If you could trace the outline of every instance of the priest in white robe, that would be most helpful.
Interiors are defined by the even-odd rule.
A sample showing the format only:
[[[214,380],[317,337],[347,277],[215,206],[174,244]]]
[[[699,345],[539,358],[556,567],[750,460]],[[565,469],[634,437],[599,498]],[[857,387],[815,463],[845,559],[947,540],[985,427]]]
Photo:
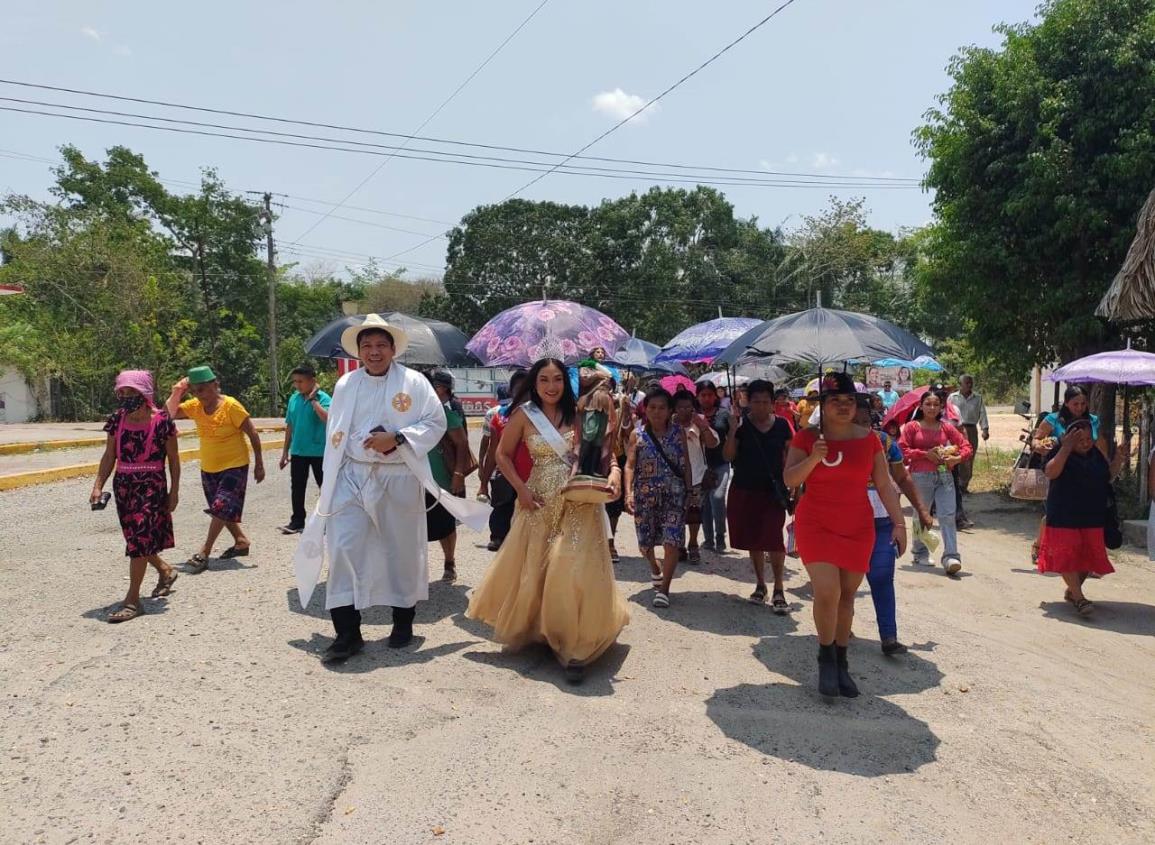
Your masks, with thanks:
[[[324,655],[327,662],[340,662],[363,650],[360,610],[373,606],[392,606],[394,624],[387,644],[399,648],[411,642],[417,602],[428,598],[428,584],[425,493],[428,489],[454,515],[478,531],[488,523],[489,507],[448,495],[433,481],[426,456],[446,432],[444,408],[426,377],[393,361],[408,346],[405,331],[374,314],[342,334],[342,348],[359,358],[363,366],[338,380],[329,410],[323,484],[319,501],[303,532],[294,560],[300,602],[307,606],[327,554],[329,562],[326,602],[337,636]]]

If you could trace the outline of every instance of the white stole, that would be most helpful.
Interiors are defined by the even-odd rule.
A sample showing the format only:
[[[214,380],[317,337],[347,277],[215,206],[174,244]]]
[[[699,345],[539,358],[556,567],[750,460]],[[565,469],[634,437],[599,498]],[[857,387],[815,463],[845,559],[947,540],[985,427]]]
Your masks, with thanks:
[[[386,401],[379,410],[384,428],[390,432],[403,432],[408,442],[398,446],[398,454],[428,492],[456,518],[478,532],[487,530],[491,508],[487,505],[455,497],[442,490],[433,478],[428,462],[427,453],[438,444],[446,429],[445,413],[440,401],[426,377],[395,362],[390,366],[385,393]],[[307,606],[324,565],[326,527],[340,470],[345,458],[358,387],[362,380],[369,377],[361,368],[342,376],[334,389],[327,426],[327,439],[323,463],[324,480],[317,505],[307,521],[293,559],[301,607]],[[399,396],[408,397],[408,401],[398,400]]]
[[[538,406],[531,401],[527,401],[521,405],[521,409],[537,430],[539,434],[563,461],[568,465],[572,465],[574,461],[573,453],[569,445],[557,429]]]

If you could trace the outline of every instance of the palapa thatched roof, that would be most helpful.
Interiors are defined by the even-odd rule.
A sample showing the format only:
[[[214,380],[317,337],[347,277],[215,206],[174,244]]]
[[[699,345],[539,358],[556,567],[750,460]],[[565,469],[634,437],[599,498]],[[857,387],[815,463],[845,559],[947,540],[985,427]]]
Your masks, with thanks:
[[[1155,189],[1146,200],[1138,218],[1136,235],[1129,249],[1122,267],[1116,276],[1096,310],[1096,315],[1106,318],[1115,323],[1128,323],[1155,320]]]

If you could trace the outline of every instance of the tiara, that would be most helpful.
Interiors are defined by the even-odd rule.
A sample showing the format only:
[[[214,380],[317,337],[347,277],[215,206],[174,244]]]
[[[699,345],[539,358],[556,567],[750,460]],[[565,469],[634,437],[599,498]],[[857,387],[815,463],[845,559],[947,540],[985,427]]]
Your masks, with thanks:
[[[547,332],[542,338],[536,346],[531,349],[534,359],[534,363],[547,359],[555,359],[565,362],[565,352],[562,340]]]

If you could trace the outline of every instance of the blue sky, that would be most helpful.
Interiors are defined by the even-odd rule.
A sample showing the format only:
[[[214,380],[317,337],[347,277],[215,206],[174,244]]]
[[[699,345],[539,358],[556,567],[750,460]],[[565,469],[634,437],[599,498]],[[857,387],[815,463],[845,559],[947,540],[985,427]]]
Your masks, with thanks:
[[[195,5],[47,0],[6,9],[0,32],[0,78],[405,133],[412,132],[542,0],[337,3],[203,0]],[[922,177],[924,168],[911,143],[911,132],[947,85],[946,63],[962,45],[995,46],[994,24],[1031,19],[1036,0],[796,0],[789,8],[644,115],[611,134],[588,154],[687,164],[856,176]],[[689,2],[685,0],[552,0],[425,129],[423,135],[571,153],[615,123],[631,106],[657,94],[773,9],[779,2]],[[336,203],[374,170],[383,159],[0,112],[0,189],[43,197],[50,180],[47,164],[5,155],[52,158],[58,145],[72,143],[94,158],[116,143],[138,150],[165,180],[195,180],[201,166],[214,166],[233,190],[262,190]],[[479,204],[499,201],[529,180],[526,173],[392,159],[335,214],[377,225],[330,218],[300,239],[330,205],[285,198],[277,238],[312,254],[302,261],[338,269],[365,256],[393,256],[437,234]],[[722,188],[740,215],[789,228],[826,205],[829,194],[866,197],[873,225],[894,230],[930,220],[929,197],[920,190],[729,187]],[[649,188],[651,182],[553,174],[526,191],[525,197],[587,204]],[[0,85],[0,95],[130,111],[147,108]],[[445,240],[435,240],[387,265],[409,262],[413,277],[443,267]],[[174,117],[212,119],[151,109]]]

